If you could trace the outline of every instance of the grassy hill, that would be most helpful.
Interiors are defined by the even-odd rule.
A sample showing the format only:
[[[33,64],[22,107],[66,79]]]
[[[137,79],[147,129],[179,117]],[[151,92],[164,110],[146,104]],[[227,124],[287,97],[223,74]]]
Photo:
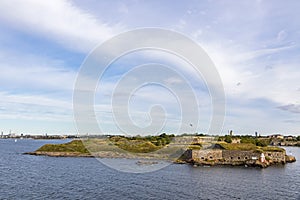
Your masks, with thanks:
[[[268,151],[279,152],[284,152],[285,150],[283,148],[270,146],[262,147],[254,145],[256,144],[248,143],[231,143],[219,142],[218,144],[222,147],[227,150],[241,150],[246,151],[250,150],[262,152]]]
[[[67,143],[61,144],[46,144],[41,147],[35,151],[46,152],[69,152],[86,153],[84,154],[89,153],[89,152],[84,145],[81,140],[74,140],[72,141]]]

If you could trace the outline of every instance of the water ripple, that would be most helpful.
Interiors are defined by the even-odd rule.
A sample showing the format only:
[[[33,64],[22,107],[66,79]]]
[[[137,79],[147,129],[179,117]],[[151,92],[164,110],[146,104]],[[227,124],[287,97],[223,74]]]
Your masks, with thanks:
[[[181,165],[173,164],[161,170],[154,172],[142,174],[138,174],[122,173],[106,167],[95,159],[91,158],[69,158],[41,157],[27,155],[23,155],[22,152],[32,151],[44,144],[49,143],[67,142],[66,141],[20,140],[16,143],[12,140],[0,140],[0,170],[1,174],[0,179],[0,199],[204,199],[273,199],[292,199],[299,200],[300,178],[300,155],[299,148],[288,148],[287,152],[291,152],[299,161],[283,166],[273,166],[266,169],[237,167],[212,167],[208,168],[204,167],[199,167],[195,168],[189,165]],[[113,159],[113,162],[122,163],[126,162],[126,160]]]

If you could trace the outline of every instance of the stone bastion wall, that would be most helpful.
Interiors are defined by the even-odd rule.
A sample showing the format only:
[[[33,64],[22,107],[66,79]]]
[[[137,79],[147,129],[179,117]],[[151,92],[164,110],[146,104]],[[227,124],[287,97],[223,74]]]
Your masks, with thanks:
[[[188,150],[186,153],[187,159],[191,159],[195,161],[195,162],[214,161],[220,161],[228,163],[233,162],[240,162],[252,160],[257,160],[260,158],[261,154],[260,152],[255,151],[229,150],[211,149],[208,149],[204,150]],[[267,160],[268,159],[272,160],[274,162],[285,162],[285,157],[286,153],[284,152],[275,152],[267,151],[263,153]]]

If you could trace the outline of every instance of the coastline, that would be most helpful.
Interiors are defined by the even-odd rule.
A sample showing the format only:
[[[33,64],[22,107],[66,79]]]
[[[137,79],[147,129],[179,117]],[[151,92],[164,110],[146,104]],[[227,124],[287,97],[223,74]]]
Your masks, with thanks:
[[[118,158],[148,160],[159,160],[172,162],[178,164],[189,164],[195,166],[235,166],[256,167],[265,168],[272,165],[284,164],[294,162],[297,160],[292,155],[286,155],[286,151],[284,149],[277,147],[267,147],[259,148],[252,145],[242,145],[243,148],[247,147],[252,149],[235,150],[237,147],[241,148],[241,145],[233,144],[229,145],[227,144],[215,144],[213,149],[188,149],[184,151],[176,156],[170,156],[169,152],[163,152],[159,151],[144,153],[140,153],[130,152],[112,145],[106,141],[101,140],[101,145],[99,145],[99,140],[88,143],[95,145],[97,142],[98,147],[97,151],[91,152],[88,150],[81,140],[75,140],[62,144],[47,144],[32,152],[27,152],[23,154],[38,156],[61,157],[73,157],[96,158],[109,158],[113,159]],[[258,157],[264,153],[265,153],[267,159],[262,160]],[[233,148],[233,150],[224,149],[224,145],[227,147]],[[254,147],[258,149],[253,150]],[[89,146],[90,149],[93,146]],[[265,151],[261,150],[265,148]]]
[[[121,159],[129,159],[152,160],[156,160],[167,161],[171,162],[175,164],[189,164],[195,167],[198,166],[236,166],[255,167],[266,168],[272,165],[284,165],[287,163],[297,162],[296,161],[295,157],[291,156],[288,156],[290,159],[283,163],[284,162],[260,162],[259,160],[253,161],[230,162],[214,161],[208,161],[196,162],[193,160],[185,160],[179,159],[173,160],[165,158],[162,158],[162,157],[158,155],[154,156],[139,156],[127,154],[114,153],[110,152],[103,152],[96,154],[86,154],[74,152],[43,152],[38,151],[34,152],[27,152],[23,154],[28,155],[40,156],[59,157],[67,157],[90,158],[98,158]],[[141,163],[145,162],[146,165],[148,163],[145,161],[140,161]],[[156,164],[154,163],[149,163],[152,164]]]

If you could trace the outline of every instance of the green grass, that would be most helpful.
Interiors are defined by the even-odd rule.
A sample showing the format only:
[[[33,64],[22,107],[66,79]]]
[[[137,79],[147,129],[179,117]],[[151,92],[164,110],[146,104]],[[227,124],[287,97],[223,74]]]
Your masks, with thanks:
[[[86,149],[81,140],[74,140],[72,141],[67,143],[61,144],[48,144],[44,145],[35,151],[50,152],[73,152],[84,153],[88,153],[90,152]]]
[[[153,152],[162,148],[164,146],[157,146],[152,143],[148,141],[140,140],[129,140],[127,139],[123,138],[114,143],[115,145],[124,150],[127,151],[135,153],[146,153]]]
[[[119,138],[107,139],[96,139],[78,140],[74,140],[70,142],[63,144],[47,144],[39,148],[37,151],[48,152],[71,152],[85,154],[94,153],[103,151],[110,152],[117,152],[124,153],[128,152],[137,153],[149,153],[154,152],[161,155],[166,154],[172,154],[175,152],[184,152],[184,146],[176,145],[157,145],[148,140],[140,139],[138,138],[130,139],[123,137],[117,137]],[[240,143],[236,144],[221,142],[217,143],[218,144],[227,150],[235,150],[248,151],[252,150],[258,152],[272,151],[275,152],[284,152],[285,150],[281,148],[268,146],[266,147],[260,147],[250,143]],[[197,150],[201,149],[201,144],[192,144],[187,148]]]
[[[111,143],[124,150],[129,152],[136,153],[147,153],[154,152],[161,149],[167,145],[171,142],[171,139],[175,136],[171,135],[162,134],[158,136],[150,136],[142,137],[138,136],[134,137],[114,136],[110,137],[109,139]]]
[[[74,140],[70,142],[62,144],[48,144],[44,145],[35,151],[50,152],[63,152],[86,153],[95,153],[104,151],[109,152],[109,151],[113,152],[126,153],[126,151],[134,153],[147,153],[154,152],[161,149],[167,145],[162,145],[158,146],[149,141],[145,140],[135,139],[119,138],[114,140],[108,139],[92,139],[78,140]],[[171,150],[168,148],[159,153],[165,153]]]
[[[221,142],[217,144],[221,145],[224,149],[229,150],[246,150],[244,151],[251,150],[256,150],[257,148],[257,146],[253,144],[249,143],[232,143],[234,144],[228,143],[223,143]]]
[[[265,146],[267,147],[261,147],[262,150],[265,151],[280,152],[284,152],[285,150],[283,148],[270,146]]]
[[[224,143],[221,142],[217,144],[221,145],[224,149],[229,150],[242,150],[246,151],[251,150],[262,153],[266,151],[279,152],[284,152],[285,150],[283,148],[270,146],[262,147],[254,145],[256,144],[248,143],[236,143],[234,144]]]

